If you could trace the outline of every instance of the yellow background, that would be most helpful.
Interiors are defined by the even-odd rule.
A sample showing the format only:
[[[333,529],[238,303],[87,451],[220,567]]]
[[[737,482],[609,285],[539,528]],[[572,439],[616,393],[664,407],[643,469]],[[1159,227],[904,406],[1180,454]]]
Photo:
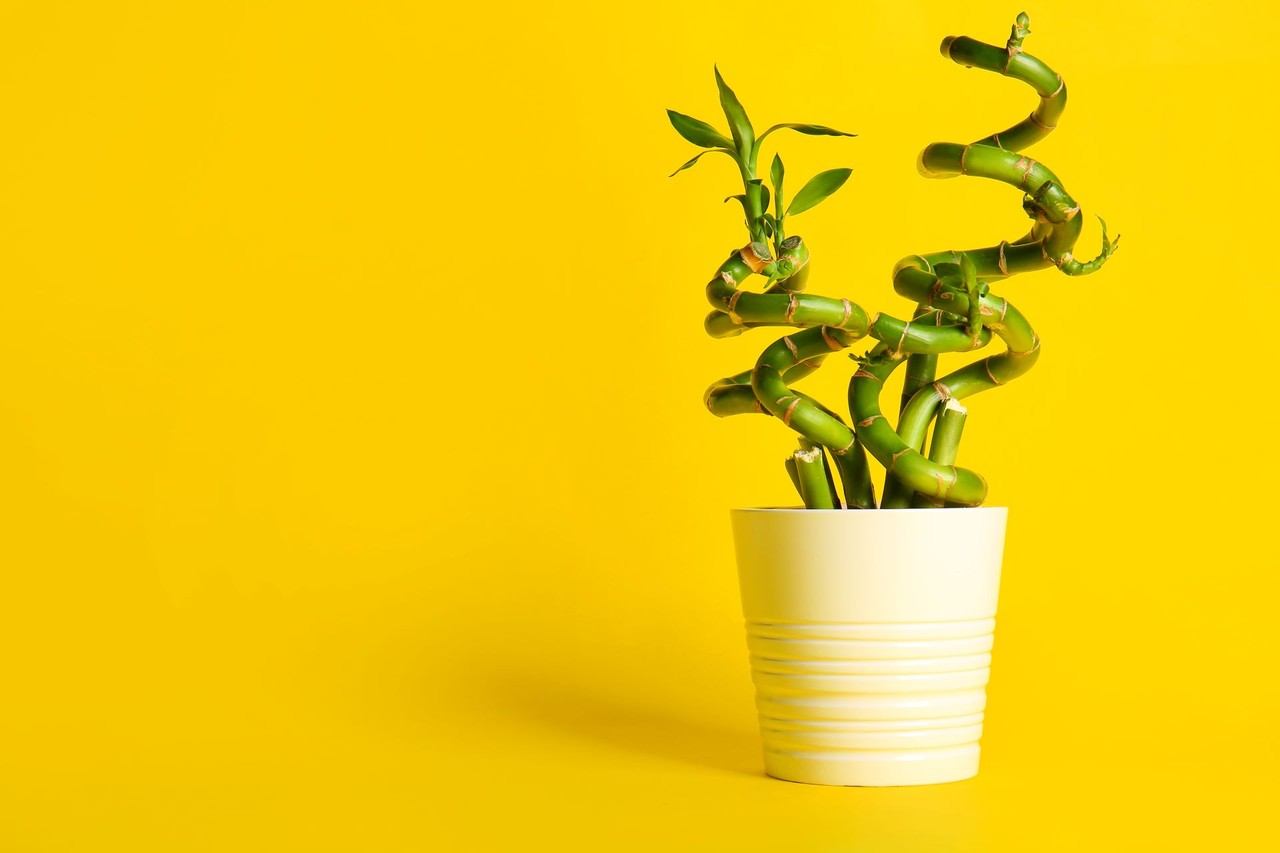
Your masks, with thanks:
[[[961,458],[991,480],[991,503],[1012,506],[981,777],[926,789],[821,789],[766,780],[761,771],[726,509],[793,501],[780,462],[792,439],[773,419],[709,417],[699,399],[709,381],[750,366],[769,334],[715,342],[702,334],[703,284],[744,231],[722,197],[738,190],[727,159],[710,158],[672,181],[665,176],[694,152],[665,122],[667,106],[720,124],[711,67],[717,61],[757,124],[812,120],[859,132],[857,140],[778,135],[792,182],[834,165],[855,169],[844,190],[791,225],[815,251],[811,290],[903,316],[888,273],[906,253],[992,244],[1026,230],[1016,191],[987,181],[923,181],[913,159],[930,140],[971,141],[1021,118],[1036,102],[1027,87],[942,60],[936,46],[949,33],[1002,43],[1018,7],[1007,3],[288,4],[232,3],[7,4],[0,34],[0,265],[0,850],[904,850],[1257,849],[1275,830],[1261,812],[1277,795],[1276,445],[1273,112],[1279,20],[1269,3],[1032,3],[1029,48],[1066,76],[1072,99],[1059,131],[1032,150],[1125,239],[1111,265],[1087,280],[1041,271],[1001,286],[1045,339],[1039,367],[1012,386],[973,399]],[[836,358],[805,388],[837,402],[852,366]],[[1090,218],[1079,254],[1091,257],[1100,233]]]

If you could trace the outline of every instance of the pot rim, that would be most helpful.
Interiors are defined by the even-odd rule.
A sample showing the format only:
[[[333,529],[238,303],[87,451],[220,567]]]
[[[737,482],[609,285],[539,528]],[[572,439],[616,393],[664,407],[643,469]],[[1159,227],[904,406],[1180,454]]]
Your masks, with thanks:
[[[831,509],[811,509],[803,507],[737,507],[731,508],[730,512],[792,513],[849,513],[857,515],[887,513],[933,513],[963,511],[972,512],[986,512],[997,511],[1007,513],[1009,508],[1005,506],[984,506],[974,507],[931,507],[909,508],[895,508],[867,510]]]

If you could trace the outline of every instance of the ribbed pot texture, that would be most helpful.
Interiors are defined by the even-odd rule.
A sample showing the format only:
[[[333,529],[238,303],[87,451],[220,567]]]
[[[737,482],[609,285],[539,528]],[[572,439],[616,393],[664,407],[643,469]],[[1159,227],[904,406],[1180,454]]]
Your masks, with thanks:
[[[753,680],[755,684],[767,774],[782,779],[816,784],[871,786],[912,785],[956,781],[977,775],[1007,510],[985,507],[970,509],[843,510],[739,509],[731,511]]]

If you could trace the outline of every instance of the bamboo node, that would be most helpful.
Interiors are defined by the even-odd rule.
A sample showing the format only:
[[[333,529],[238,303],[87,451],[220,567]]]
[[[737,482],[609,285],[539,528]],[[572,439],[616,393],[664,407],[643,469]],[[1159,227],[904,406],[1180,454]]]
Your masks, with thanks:
[[[959,478],[958,473],[953,466],[952,470],[953,476],[940,496],[944,503],[949,496],[956,483],[957,483]]]
[[[800,397],[794,397],[791,402],[786,408],[782,416],[783,423],[790,427],[791,420],[795,410],[801,401]],[[779,406],[783,401],[779,400]],[[784,400],[788,398],[781,398]]]
[[[762,244],[752,242],[738,251],[741,259],[753,273],[759,274],[768,262],[772,260],[768,253],[767,247]]]
[[[941,472],[935,471],[933,475],[936,482],[935,497],[941,498],[946,492],[946,481]]]
[[[991,358],[983,359],[984,370],[992,382],[997,386],[1005,384],[995,377],[991,369]]]
[[[1023,174],[1019,184],[1020,188],[1026,190],[1033,168],[1037,164],[1034,160],[1024,156],[1015,166],[1015,168],[1022,168]]]
[[[1045,124],[1038,119],[1036,115],[1036,111],[1033,111],[1028,118],[1032,122],[1038,127],[1047,132],[1054,130],[1057,125],[1049,125]]]

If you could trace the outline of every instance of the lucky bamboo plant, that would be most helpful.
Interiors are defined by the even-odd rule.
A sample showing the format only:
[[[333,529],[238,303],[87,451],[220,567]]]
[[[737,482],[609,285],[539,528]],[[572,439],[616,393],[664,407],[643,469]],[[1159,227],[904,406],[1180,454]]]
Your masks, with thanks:
[[[1023,237],[988,247],[908,256],[892,271],[895,292],[917,304],[910,321],[867,311],[849,299],[805,294],[811,250],[799,236],[787,236],[787,218],[808,210],[839,189],[851,174],[849,169],[831,169],[811,179],[787,202],[781,156],[772,157],[768,187],[756,172],[762,143],[775,131],[788,128],[808,135],[853,136],[818,124],[776,124],[757,136],[744,108],[717,69],[715,75],[729,136],[709,124],[670,110],[667,116],[681,136],[704,150],[676,170],[678,174],[712,151],[732,158],[742,178],[743,192],[733,196],[743,207],[750,242],[730,254],[705,289],[712,308],[704,327],[713,338],[730,337],[759,326],[788,326],[802,330],[780,338],[764,350],[753,368],[713,383],[704,395],[707,407],[716,416],[757,413],[774,416],[801,436],[785,467],[807,508],[903,508],[915,506],[977,506],[987,497],[987,483],[977,472],[954,464],[967,410],[957,401],[1019,378],[1036,363],[1041,343],[1025,317],[990,286],[1015,274],[1053,267],[1072,277],[1098,270],[1119,246],[1102,225],[1102,251],[1095,259],[1082,263],[1072,253],[1082,228],[1081,209],[1052,170],[1021,152],[1053,131],[1066,105],[1063,77],[1022,49],[1030,21],[1022,12],[1003,48],[962,36],[943,39],[941,53],[958,64],[980,68],[1028,83],[1041,98],[1028,118],[970,144],[933,143],[920,152],[917,169],[926,177],[976,176],[1000,181],[1023,191],[1022,207],[1034,223]],[[850,356],[859,364],[847,388],[852,425],[830,408],[792,386],[828,358],[866,336],[877,342],[866,355]],[[1006,349],[937,378],[938,355],[982,349],[998,336]],[[880,392],[885,380],[903,364],[907,367],[896,430],[881,411]],[[877,504],[867,452],[887,469],[881,498]],[[742,288],[754,275],[763,280],[758,291]],[[841,487],[837,492],[832,467],[838,470]]]

